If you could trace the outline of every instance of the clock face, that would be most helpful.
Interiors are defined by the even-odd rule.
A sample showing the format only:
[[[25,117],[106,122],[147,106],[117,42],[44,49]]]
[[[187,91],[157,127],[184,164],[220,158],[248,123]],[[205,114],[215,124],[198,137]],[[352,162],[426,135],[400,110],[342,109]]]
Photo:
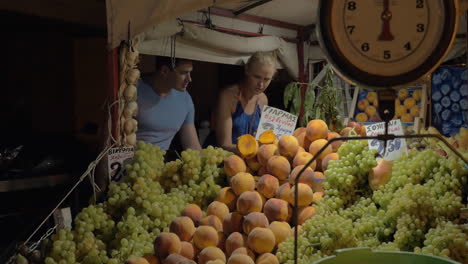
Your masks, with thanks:
[[[457,19],[454,0],[321,0],[319,10],[319,33],[321,44],[333,65],[345,76],[357,82],[373,86],[388,86],[406,83],[417,79],[435,67],[445,55],[454,37]]]

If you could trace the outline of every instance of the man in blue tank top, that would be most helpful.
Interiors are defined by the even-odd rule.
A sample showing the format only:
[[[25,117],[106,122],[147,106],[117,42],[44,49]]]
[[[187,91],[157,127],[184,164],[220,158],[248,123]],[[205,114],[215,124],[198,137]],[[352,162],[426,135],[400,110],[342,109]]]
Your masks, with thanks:
[[[193,66],[191,60],[177,59],[174,61],[167,57],[156,57],[156,72],[152,75],[139,81],[137,88],[138,90],[138,98],[137,100],[139,109],[137,117],[138,124],[137,139],[154,144],[167,151],[176,133],[180,131],[180,139],[183,149],[189,149],[201,150],[201,146],[198,139],[194,122],[194,113],[195,111],[191,96],[186,90],[191,80],[191,73]]]

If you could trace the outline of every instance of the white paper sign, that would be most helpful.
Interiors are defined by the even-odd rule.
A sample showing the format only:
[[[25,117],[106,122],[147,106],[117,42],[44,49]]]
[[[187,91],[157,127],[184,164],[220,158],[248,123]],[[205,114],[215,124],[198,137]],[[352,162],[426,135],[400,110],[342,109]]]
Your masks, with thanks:
[[[256,139],[258,140],[260,135],[264,132],[268,130],[272,130],[278,139],[282,136],[287,134],[288,135],[292,135],[295,129],[297,121],[297,116],[294,115],[280,109],[265,105],[263,109],[259,124],[256,135]]]
[[[402,138],[398,138],[396,139],[387,141],[387,147],[385,153],[384,159],[392,161],[395,160],[403,154],[401,153],[407,153],[407,147],[406,140]],[[385,130],[385,122],[380,122],[370,125],[366,125],[366,136],[374,136],[384,134]],[[390,120],[388,127],[388,134],[399,135],[404,135],[403,127],[400,120]],[[368,140],[368,144],[370,149],[376,149],[382,156],[384,153],[384,142],[374,139],[372,140]]]
[[[123,179],[124,165],[133,159],[134,153],[134,147],[116,147],[118,148],[113,148],[108,151],[108,170],[111,181],[119,182]]]

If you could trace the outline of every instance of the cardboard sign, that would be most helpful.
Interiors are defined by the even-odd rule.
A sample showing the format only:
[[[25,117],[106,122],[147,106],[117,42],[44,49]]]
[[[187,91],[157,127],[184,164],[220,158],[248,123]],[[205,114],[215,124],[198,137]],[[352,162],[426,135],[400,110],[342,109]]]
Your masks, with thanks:
[[[393,161],[400,157],[402,153],[407,153],[407,147],[406,140],[401,138],[396,139],[387,141],[387,146],[384,155],[384,142],[375,139],[367,141],[370,149],[375,149],[383,156],[385,160]],[[366,136],[374,136],[386,133],[385,132],[385,122],[380,122],[370,125],[366,125]],[[401,121],[399,120],[390,120],[388,127],[388,133],[395,135],[404,135]]]
[[[53,215],[55,224],[57,225],[57,230],[59,230],[67,228],[72,228],[72,219],[70,207],[65,207],[67,208],[60,208],[54,211]]]
[[[113,148],[108,151],[108,169],[109,177],[111,181],[120,182],[122,179],[124,174],[123,174],[125,167],[124,165],[132,160],[134,155],[134,147],[116,147],[118,148]]]
[[[294,115],[280,109],[265,105],[263,109],[259,124],[256,135],[256,139],[258,140],[260,135],[264,132],[271,129],[279,140],[283,135],[292,135],[295,129],[298,117]]]

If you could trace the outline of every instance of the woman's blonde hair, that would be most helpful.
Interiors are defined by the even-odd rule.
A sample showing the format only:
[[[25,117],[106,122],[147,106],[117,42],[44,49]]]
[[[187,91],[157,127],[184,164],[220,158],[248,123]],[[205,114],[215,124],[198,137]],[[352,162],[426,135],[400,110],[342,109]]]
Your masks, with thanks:
[[[278,63],[275,52],[266,52],[258,51],[254,53],[253,53],[247,62],[245,66],[248,71],[251,68],[254,63],[258,63],[264,65],[270,65],[274,66],[276,73],[276,68]]]

